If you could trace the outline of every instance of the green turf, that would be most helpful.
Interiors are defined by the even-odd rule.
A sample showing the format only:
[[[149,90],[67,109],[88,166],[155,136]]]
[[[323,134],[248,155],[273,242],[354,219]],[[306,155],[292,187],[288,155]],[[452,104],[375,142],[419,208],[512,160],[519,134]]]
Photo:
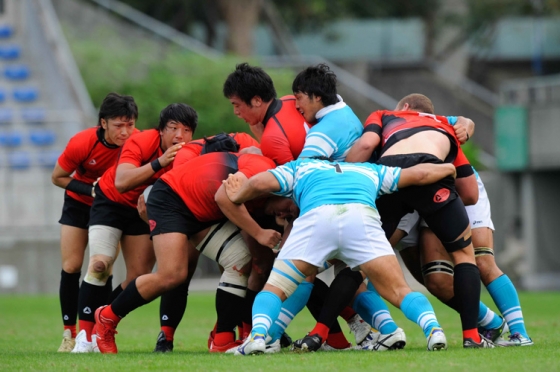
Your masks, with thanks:
[[[117,339],[119,355],[88,354],[84,355],[64,354],[56,352],[61,340],[61,322],[57,297],[0,296],[0,371],[123,371],[146,370],[169,371],[175,370],[190,371],[307,371],[311,372],[342,371],[465,371],[481,372],[506,370],[521,371],[560,371],[560,338],[559,325],[560,293],[520,293],[527,328],[536,345],[532,347],[518,348],[502,348],[490,350],[462,350],[461,345],[459,318],[455,313],[433,300],[437,316],[445,330],[449,343],[449,351],[430,353],[425,350],[425,339],[419,328],[404,318],[399,310],[391,309],[394,318],[407,334],[407,347],[402,351],[378,353],[357,351],[328,353],[297,354],[287,351],[278,354],[247,357],[208,353],[206,348],[207,336],[215,321],[213,306],[213,294],[193,293],[189,295],[189,306],[182,323],[175,336],[175,350],[172,354],[156,355],[151,352],[159,329],[158,318],[158,301],[137,310],[124,319],[119,325]],[[303,336],[315,324],[306,309],[294,321],[287,331],[294,339]],[[483,300],[490,304],[489,295],[483,294]],[[343,324],[345,332],[349,329]]]

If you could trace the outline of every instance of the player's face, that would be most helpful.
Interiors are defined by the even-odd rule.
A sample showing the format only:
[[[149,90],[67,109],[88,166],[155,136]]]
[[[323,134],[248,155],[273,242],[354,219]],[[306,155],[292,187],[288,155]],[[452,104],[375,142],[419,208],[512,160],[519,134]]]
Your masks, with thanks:
[[[268,215],[273,215],[278,218],[285,219],[291,219],[296,218],[299,214],[299,210],[293,200],[289,198],[277,197],[271,197],[267,202],[265,206],[265,213]]]
[[[264,117],[262,102],[261,98],[256,97],[251,100],[251,105],[249,105],[242,100],[238,96],[233,96],[229,99],[233,107],[234,114],[252,126],[261,123]]]
[[[310,124],[313,124],[317,122],[316,115],[317,112],[324,107],[322,103],[321,97],[310,96],[307,94],[300,92],[294,93],[296,100],[296,107],[304,117],[305,121]]]
[[[162,147],[164,151],[165,151],[170,147],[179,143],[184,142],[191,142],[193,134],[191,128],[179,122],[170,119],[167,123],[163,131],[160,131],[162,142]]]
[[[121,146],[123,145],[133,132],[135,127],[135,119],[128,119],[125,117],[118,117],[120,118],[101,119],[101,124],[105,131],[105,140],[110,144]]]

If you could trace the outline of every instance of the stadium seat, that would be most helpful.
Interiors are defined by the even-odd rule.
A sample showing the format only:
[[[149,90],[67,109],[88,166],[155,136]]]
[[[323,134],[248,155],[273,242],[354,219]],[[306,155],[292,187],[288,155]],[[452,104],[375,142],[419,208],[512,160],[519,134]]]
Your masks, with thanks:
[[[23,151],[19,151],[17,152],[13,152],[8,154],[8,166],[13,169],[18,170],[23,170],[29,168],[31,164],[31,158],[29,153]]]
[[[0,25],[0,39],[4,39],[8,38],[12,36],[14,32],[14,28],[10,25]]]
[[[0,132],[0,144],[1,146],[10,147],[17,147],[21,145],[23,137],[21,133],[12,131],[13,132]]]
[[[28,79],[31,73],[29,68],[27,65],[19,64],[17,65],[9,65],[5,67],[4,72],[4,76],[9,80],[24,80]]]
[[[8,124],[12,122],[14,117],[13,110],[9,108],[0,108],[0,125]]]
[[[31,142],[35,145],[40,146],[48,146],[54,144],[56,140],[56,135],[54,131],[48,130],[37,130],[32,132],[31,131],[30,138],[29,136]]]
[[[38,99],[39,92],[37,88],[33,87],[20,87],[14,89],[13,94],[14,99],[19,102],[32,102]]]
[[[1,103],[5,102],[6,98],[6,91],[4,89],[0,88],[0,103]]]
[[[44,108],[36,107],[30,107],[28,108],[23,108],[21,112],[21,115],[22,119],[25,123],[32,124],[38,124],[43,123],[46,119],[46,111]]]
[[[19,58],[21,54],[21,49],[19,45],[12,44],[10,45],[0,45],[0,59],[5,60],[14,60]]]
[[[37,164],[42,167],[50,169],[54,168],[55,165],[59,157],[62,152],[61,150],[50,150],[48,151],[42,151],[37,154]]]

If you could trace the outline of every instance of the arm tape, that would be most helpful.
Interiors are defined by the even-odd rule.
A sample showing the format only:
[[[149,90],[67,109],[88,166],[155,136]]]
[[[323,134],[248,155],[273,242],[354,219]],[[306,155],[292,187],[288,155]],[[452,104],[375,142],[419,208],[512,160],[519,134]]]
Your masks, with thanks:
[[[150,163],[153,170],[156,173],[163,168],[159,161],[159,159],[155,159]]]
[[[85,182],[74,179],[72,179],[68,184],[65,189],[79,194],[85,195],[92,196],[92,194],[93,186]]]

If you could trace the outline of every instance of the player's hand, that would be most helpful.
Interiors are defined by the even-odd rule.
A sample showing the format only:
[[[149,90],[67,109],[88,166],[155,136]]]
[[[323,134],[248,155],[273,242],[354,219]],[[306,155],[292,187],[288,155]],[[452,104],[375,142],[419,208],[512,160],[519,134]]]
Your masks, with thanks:
[[[147,210],[145,202],[145,199],[143,194],[141,194],[138,200],[137,204],[137,208],[139,215],[143,221],[144,220],[147,223],[149,223],[148,220]]]
[[[247,147],[239,151],[239,154],[251,154],[262,155],[262,153],[261,149],[255,146],[249,146],[251,147]]]
[[[159,162],[163,168],[164,168],[171,164],[175,158],[175,157],[177,153],[182,147],[185,143],[186,142],[182,142],[168,148],[164,154],[160,157],[158,159]]]
[[[457,138],[461,144],[465,144],[469,139],[469,137],[468,130],[470,126],[475,124],[471,120],[461,116],[459,116],[457,121],[455,125],[453,127]]]
[[[237,196],[239,191],[243,185],[243,182],[237,177],[233,174],[229,174],[228,178],[221,182],[224,184],[226,193],[229,199],[234,203],[239,203]]]
[[[274,230],[270,229],[261,229],[261,230],[255,238],[258,242],[258,243],[271,249],[275,248],[279,243],[281,239],[281,234],[278,232]]]

